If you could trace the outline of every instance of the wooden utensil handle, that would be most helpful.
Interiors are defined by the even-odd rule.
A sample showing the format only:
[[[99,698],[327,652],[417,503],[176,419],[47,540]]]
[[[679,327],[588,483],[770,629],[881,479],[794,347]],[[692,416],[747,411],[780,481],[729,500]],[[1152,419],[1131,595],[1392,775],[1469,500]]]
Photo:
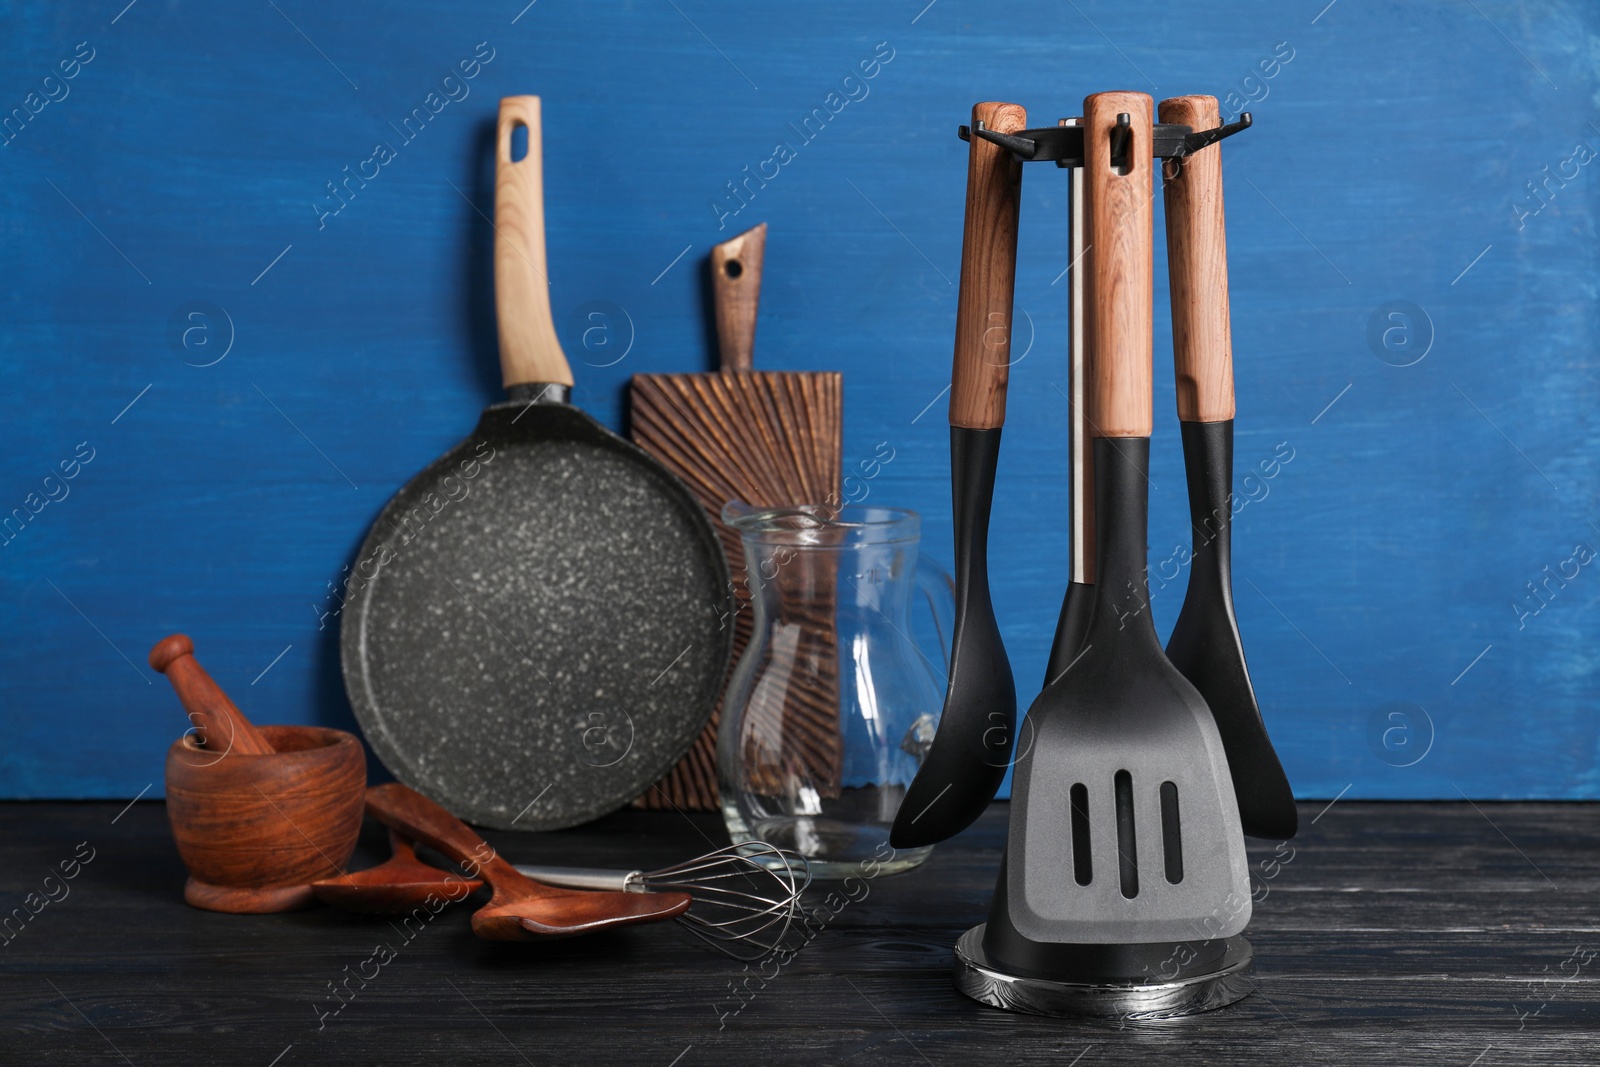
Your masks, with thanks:
[[[1152,428],[1152,146],[1152,97],[1142,93],[1110,92],[1089,95],[1084,101],[1085,147],[1089,226],[1093,268],[1090,323],[1090,350],[1093,354],[1090,416],[1094,436],[1114,438],[1149,438]],[[1119,115],[1128,115],[1125,166],[1113,167],[1112,150]]]
[[[1235,411],[1220,144],[1213,144],[1164,167],[1163,175],[1178,411],[1181,419],[1188,422],[1218,422],[1234,418]],[[1186,125],[1200,132],[1220,125],[1220,111],[1215,97],[1195,95],[1163,100],[1158,108],[1161,122]]]
[[[393,828],[389,828],[389,839],[391,847],[392,858],[407,861],[421,862],[416,857],[414,844],[412,840]]]
[[[1010,357],[1021,172],[1021,164],[999,146],[974,135],[970,139],[969,162],[949,418],[951,426],[990,430],[1003,426]],[[1026,110],[1018,104],[986,102],[974,105],[971,123],[1004,133],[1015,133],[1027,127]]]
[[[250,755],[267,755],[276,750],[233,703],[193,656],[193,642],[184,634],[173,634],[157,643],[149,653],[149,662],[156,671],[165,674],[199,733],[199,741],[208,749]]]
[[[511,865],[474,831],[438,804],[401,783],[389,783],[367,789],[366,812],[390,828],[430,846],[465,868],[469,877],[482,877],[492,883],[500,876],[518,877]]]
[[[542,128],[539,96],[504,97],[500,103],[497,134],[494,226],[495,291],[503,381],[506,386],[532,382],[571,385],[574,381],[555,332],[550,304],[546,256],[542,169]],[[519,125],[527,129],[527,152],[521,160],[512,162],[512,133]]]
[[[721,372],[752,371],[754,338],[756,329],[767,225],[761,223],[751,229],[713,247],[710,258]]]

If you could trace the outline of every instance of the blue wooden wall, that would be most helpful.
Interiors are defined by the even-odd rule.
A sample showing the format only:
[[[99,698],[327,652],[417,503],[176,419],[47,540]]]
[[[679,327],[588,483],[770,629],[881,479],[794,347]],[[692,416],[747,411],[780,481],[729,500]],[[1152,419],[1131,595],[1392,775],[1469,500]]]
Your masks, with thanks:
[[[1210,93],[1255,112],[1257,128],[1226,146],[1238,415],[1237,606],[1263,708],[1302,797],[1600,797],[1596,603],[1600,599],[1596,245],[1600,10],[1579,2],[1245,2],[1228,6],[1033,0],[757,5],[688,1],[307,4],[106,0],[97,4],[6,5],[0,41],[0,228],[0,514],[39,508],[0,548],[0,796],[119,797],[158,791],[162,751],[185,722],[144,652],[174,629],[194,635],[205,663],[257,721],[348,723],[329,593],[382,502],[414,472],[466,433],[498,388],[489,261],[488,134],[500,95],[543,94],[552,297],[584,406],[617,427],[629,374],[705,368],[704,259],[709,245],[761,220],[771,224],[757,362],[770,369],[844,369],[849,458],[895,449],[870,498],[925,512],[930,554],[950,560],[945,407],[958,270],[966,147],[953,134],[976,99],[1018,100],[1039,123],[1078,113],[1086,92]],[[1065,574],[1064,181],[1043,166],[1025,176],[1017,352],[994,525],[998,609],[1026,696],[1040,676]],[[1158,578],[1186,536],[1162,255],[1157,251],[1157,370],[1151,551]],[[787,142],[794,154],[742,207],[727,191]],[[1181,602],[1182,575],[1154,600],[1163,631]],[[807,142],[791,126],[818,107],[837,113]],[[327,184],[377,170],[341,202]]]

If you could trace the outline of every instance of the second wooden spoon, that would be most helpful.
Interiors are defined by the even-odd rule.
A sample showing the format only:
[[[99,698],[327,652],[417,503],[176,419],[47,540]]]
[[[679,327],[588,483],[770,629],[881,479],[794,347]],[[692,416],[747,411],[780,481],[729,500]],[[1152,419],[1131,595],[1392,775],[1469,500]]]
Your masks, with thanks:
[[[312,882],[312,890],[320,901],[346,910],[379,914],[404,914],[423,907],[431,908],[437,902],[453,903],[462,900],[484,884],[480,879],[470,878],[426,864],[417,858],[412,841],[391,828],[389,835],[393,853],[392,858],[377,866]]]
[[[370,788],[367,795],[367,812],[386,825],[432,847],[464,867],[471,876],[481,876],[492,888],[491,900],[472,916],[473,931],[488,940],[528,940],[571,936],[619,926],[662,921],[674,918],[687,910],[693,899],[684,892],[643,893],[580,891],[550,887],[523,876],[474,831],[436,803],[398,782]]]

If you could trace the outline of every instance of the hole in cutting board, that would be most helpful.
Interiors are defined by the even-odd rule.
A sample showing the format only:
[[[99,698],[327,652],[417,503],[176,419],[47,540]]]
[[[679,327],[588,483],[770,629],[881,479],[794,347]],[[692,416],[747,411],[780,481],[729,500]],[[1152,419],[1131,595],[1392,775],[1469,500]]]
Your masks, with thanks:
[[[525,123],[515,122],[511,130],[510,137],[510,158],[513,163],[519,162],[527,156],[528,152],[529,129]]]
[[[1074,879],[1080,886],[1087,886],[1092,880],[1092,864],[1088,807],[1088,795],[1086,786],[1080,783],[1072,786],[1069,793],[1071,840],[1073,859]]]
[[[737,279],[742,275],[743,271],[742,263],[736,259],[729,259],[724,264],[724,271],[727,277],[731,279]]]
[[[1119,870],[1121,891],[1124,897],[1130,899],[1137,897],[1139,891],[1136,838],[1135,834],[1133,790],[1130,771],[1119,770],[1114,777],[1114,785],[1119,861]]]

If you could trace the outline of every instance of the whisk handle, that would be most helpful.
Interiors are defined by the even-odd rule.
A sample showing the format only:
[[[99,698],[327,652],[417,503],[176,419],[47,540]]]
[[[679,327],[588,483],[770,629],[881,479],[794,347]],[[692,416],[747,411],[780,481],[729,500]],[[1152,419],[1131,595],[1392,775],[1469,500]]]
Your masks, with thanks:
[[[638,871],[621,871],[605,869],[526,865],[516,865],[516,871],[543,884],[575,889],[615,891],[647,892],[643,873]]]

